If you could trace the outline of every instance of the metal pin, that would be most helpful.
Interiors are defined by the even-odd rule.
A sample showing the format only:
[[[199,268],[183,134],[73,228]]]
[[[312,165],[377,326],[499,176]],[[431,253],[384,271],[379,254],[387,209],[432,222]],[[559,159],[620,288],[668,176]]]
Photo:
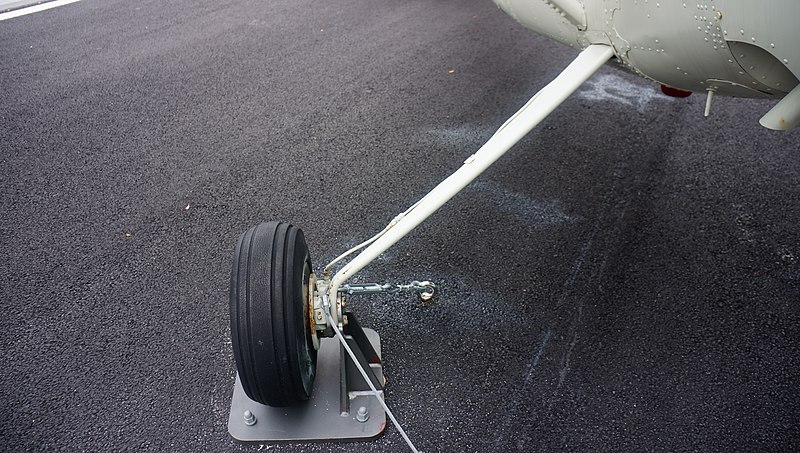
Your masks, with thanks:
[[[710,115],[711,108],[713,96],[715,91],[715,89],[711,88],[708,89],[708,94],[705,107],[704,116],[707,117]]]

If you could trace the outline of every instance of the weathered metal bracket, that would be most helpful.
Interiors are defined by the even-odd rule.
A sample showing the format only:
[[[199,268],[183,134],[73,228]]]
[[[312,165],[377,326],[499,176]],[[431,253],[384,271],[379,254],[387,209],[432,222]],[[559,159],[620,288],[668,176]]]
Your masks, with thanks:
[[[386,426],[386,414],[350,358],[336,339],[322,338],[317,361],[317,372],[311,399],[300,404],[287,407],[270,407],[251,400],[245,394],[237,374],[231,406],[228,429],[231,436],[242,442],[272,442],[334,440],[365,440],[373,438],[382,433]],[[374,385],[382,393],[385,382],[381,360],[380,336],[374,330],[362,328],[354,314],[347,312],[344,317],[347,321],[343,331],[346,340]]]

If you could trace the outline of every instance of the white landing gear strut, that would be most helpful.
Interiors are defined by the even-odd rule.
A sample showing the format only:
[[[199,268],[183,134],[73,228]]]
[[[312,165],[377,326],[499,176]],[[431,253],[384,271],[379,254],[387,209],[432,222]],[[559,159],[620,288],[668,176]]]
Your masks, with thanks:
[[[382,411],[390,418],[413,452],[418,451],[385,403],[381,383],[375,377],[380,371],[378,364],[364,365],[364,352],[346,331],[349,323],[344,308],[346,294],[370,294],[403,290],[416,290],[424,299],[432,296],[435,286],[429,282],[413,282],[409,285],[343,285],[346,281],[401,239],[476,178],[546,117],[614,55],[612,47],[598,44],[589,46],[557,77],[541,90],[499,128],[491,138],[457,170],[373,237],[343,254],[326,266],[319,281],[310,270],[310,260],[301,230],[286,224],[263,224],[245,233],[237,246],[231,282],[231,329],[238,374],[235,406],[230,410],[229,431],[234,437],[244,440],[332,439],[325,418],[292,413],[291,423],[281,423],[281,410],[272,411],[269,419],[259,419],[260,431],[256,431],[253,411],[241,409],[247,407],[286,406],[296,404],[309,407],[312,389],[334,388],[336,392],[343,388],[338,382],[342,373],[316,376],[318,381],[325,379],[338,380],[335,385],[314,384],[317,356],[324,357],[327,351],[340,351],[339,348],[320,347],[327,337],[337,337],[341,345],[341,357],[349,357],[351,361],[339,360],[343,367],[355,368],[360,376],[358,398],[375,398],[369,403],[364,402],[359,410],[368,406],[370,414]],[[360,253],[331,277],[331,270],[336,263],[361,249]],[[271,275],[270,284],[248,280],[253,270]],[[265,342],[272,342],[266,350],[267,359],[260,360],[259,347]],[[271,430],[265,424],[279,425],[280,436],[270,437]],[[365,416],[359,412],[352,419],[354,424],[364,423]],[[281,358],[287,363],[276,372],[271,369]],[[290,300],[308,301],[302,306],[288,306]],[[261,255],[272,256],[272,262],[258,263]],[[306,419],[311,426],[295,427],[297,421]],[[329,400],[340,401],[341,395],[337,392]],[[284,292],[275,291],[276,285],[285,285]],[[298,431],[298,435],[287,434],[286,429]],[[364,437],[353,435],[344,438]]]

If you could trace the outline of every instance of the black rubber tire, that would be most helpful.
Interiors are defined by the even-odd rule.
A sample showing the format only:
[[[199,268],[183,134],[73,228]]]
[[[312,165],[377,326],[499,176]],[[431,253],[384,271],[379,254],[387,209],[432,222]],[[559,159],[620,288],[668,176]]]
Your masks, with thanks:
[[[310,398],[315,377],[317,353],[310,338],[310,325],[306,291],[312,267],[309,253],[302,230],[290,224],[269,221],[256,226],[241,235],[234,254],[229,293],[232,343],[238,373],[245,392],[250,399],[266,405],[280,407],[292,405]]]

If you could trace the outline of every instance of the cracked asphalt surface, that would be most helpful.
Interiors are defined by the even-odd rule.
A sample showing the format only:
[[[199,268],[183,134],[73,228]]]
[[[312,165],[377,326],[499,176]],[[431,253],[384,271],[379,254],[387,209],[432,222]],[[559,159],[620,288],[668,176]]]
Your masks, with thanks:
[[[317,268],[375,232],[459,166],[509,116],[574,58],[576,52],[523,29],[488,1],[152,1],[85,1],[0,23],[0,301],[0,444],[3,451],[404,451],[406,445],[393,427],[371,442],[268,445],[242,445],[229,438],[226,427],[234,377],[226,301],[231,257],[238,235],[261,220],[285,220],[303,227]],[[797,451],[800,446],[800,308],[800,134],[766,131],[756,122],[772,102],[717,98],[711,118],[702,118],[703,96],[675,99],[661,96],[654,85],[608,66],[467,189],[358,276],[359,281],[398,282],[430,278],[442,287],[437,302],[425,306],[406,295],[351,298],[362,323],[380,332],[389,384],[387,399],[416,445],[426,451]]]

